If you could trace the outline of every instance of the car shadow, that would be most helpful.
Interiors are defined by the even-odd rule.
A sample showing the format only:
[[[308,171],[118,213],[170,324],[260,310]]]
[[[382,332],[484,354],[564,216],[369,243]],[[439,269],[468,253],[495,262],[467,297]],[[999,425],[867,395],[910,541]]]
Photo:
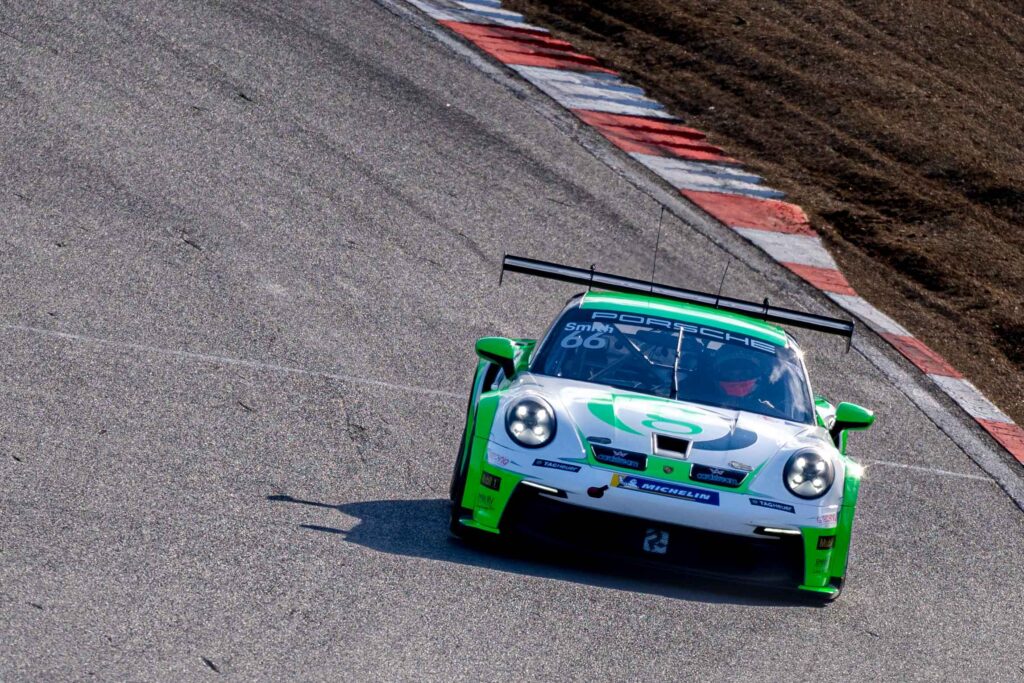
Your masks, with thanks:
[[[558,552],[558,548],[530,546],[505,542],[497,543],[466,542],[451,535],[448,528],[449,502],[445,499],[386,500],[333,504],[279,494],[266,497],[270,503],[287,503],[334,510],[360,520],[349,529],[313,524],[299,524],[306,531],[340,536],[346,541],[380,552],[454,563],[513,573],[698,602],[760,606],[817,606],[798,593],[764,587],[722,582],[678,572],[654,569],[625,562]]]

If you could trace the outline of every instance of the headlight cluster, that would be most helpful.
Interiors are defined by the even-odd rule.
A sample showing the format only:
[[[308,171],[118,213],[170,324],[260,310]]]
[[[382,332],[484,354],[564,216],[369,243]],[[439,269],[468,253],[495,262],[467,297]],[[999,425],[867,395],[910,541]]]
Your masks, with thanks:
[[[512,402],[506,411],[505,422],[507,432],[516,443],[528,448],[537,448],[545,445],[553,439],[556,429],[556,422],[554,412],[548,403],[537,397],[530,396],[518,399]]]
[[[834,469],[830,459],[815,450],[803,450],[793,454],[786,463],[783,474],[784,483],[788,490],[795,495],[805,499],[813,499],[821,497],[828,492],[834,481]]]

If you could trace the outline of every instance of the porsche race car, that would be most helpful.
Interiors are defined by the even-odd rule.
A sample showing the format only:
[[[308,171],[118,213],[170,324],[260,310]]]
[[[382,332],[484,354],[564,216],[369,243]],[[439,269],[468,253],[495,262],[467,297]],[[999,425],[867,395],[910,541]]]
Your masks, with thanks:
[[[846,575],[861,469],[846,453],[847,433],[873,424],[873,412],[847,402],[835,406],[812,393],[801,349],[781,324],[852,337],[853,322],[728,298],[525,258],[505,256],[502,271],[524,273],[588,286],[588,291],[570,298],[542,340],[486,337],[475,343],[479,359],[471,389],[465,429],[451,483],[451,530],[457,535],[522,537],[719,576],[792,587],[826,601],[838,596]]]

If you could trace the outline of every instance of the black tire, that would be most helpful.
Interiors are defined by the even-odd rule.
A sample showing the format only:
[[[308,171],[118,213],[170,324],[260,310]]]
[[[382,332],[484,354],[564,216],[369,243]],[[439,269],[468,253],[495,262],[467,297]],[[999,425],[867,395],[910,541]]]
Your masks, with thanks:
[[[468,468],[464,463],[466,452],[465,446],[466,430],[464,429],[457,457],[455,461],[452,479],[450,487],[450,518],[449,527],[452,534],[459,537],[464,537],[466,530],[459,522],[460,517],[469,510],[462,507],[461,503],[467,480]]]
[[[457,456],[454,465],[449,494],[450,500],[454,503],[459,501],[465,488],[466,478],[466,474],[463,470],[469,468],[463,468],[463,461],[465,454],[466,431],[464,427]]]
[[[824,606],[838,599],[842,593],[844,583],[842,579],[833,579],[830,584],[839,590],[834,593],[823,593],[808,591],[800,591],[803,598],[807,600],[810,604]]]
[[[466,447],[467,436],[471,436],[464,425],[457,456],[455,461],[449,493],[451,502],[450,513],[450,530],[454,535],[464,539],[471,537],[473,530],[463,526],[459,521],[461,517],[472,514],[472,510],[461,506],[468,476],[468,460],[469,454]],[[492,366],[485,373],[483,380],[485,386],[495,381],[495,376],[498,370],[497,366]],[[466,414],[467,426],[470,414],[475,409],[474,402],[474,390],[471,388]],[[479,375],[474,375],[474,387]]]

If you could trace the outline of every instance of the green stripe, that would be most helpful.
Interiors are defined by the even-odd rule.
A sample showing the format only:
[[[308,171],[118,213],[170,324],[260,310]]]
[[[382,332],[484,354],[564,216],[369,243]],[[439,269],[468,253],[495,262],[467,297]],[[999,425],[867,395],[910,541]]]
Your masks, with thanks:
[[[582,309],[599,309],[668,318],[698,325],[704,325],[732,332],[740,333],[782,346],[787,345],[787,338],[781,327],[738,314],[717,310],[712,308],[637,295],[614,293],[586,293],[581,303]]]

